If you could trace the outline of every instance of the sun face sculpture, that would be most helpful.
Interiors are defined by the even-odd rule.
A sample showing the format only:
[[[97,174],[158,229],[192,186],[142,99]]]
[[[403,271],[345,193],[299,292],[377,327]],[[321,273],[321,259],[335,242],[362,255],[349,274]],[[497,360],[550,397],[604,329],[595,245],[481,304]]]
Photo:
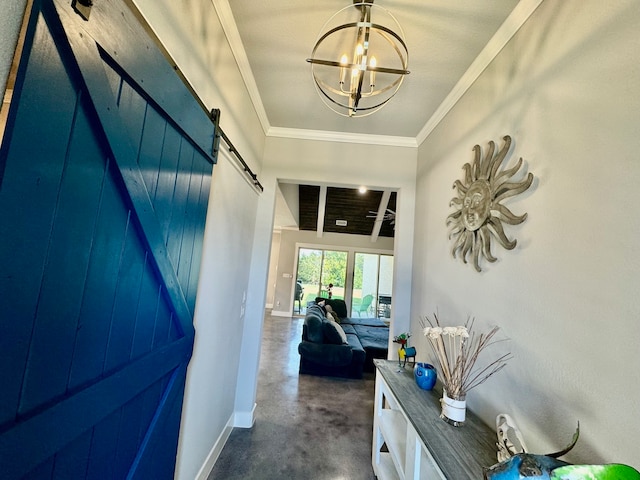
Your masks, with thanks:
[[[483,159],[480,145],[474,145],[474,159],[472,163],[466,163],[463,167],[465,174],[464,183],[457,179],[452,187],[457,189],[457,195],[449,204],[457,209],[447,217],[447,224],[450,228],[449,239],[453,239],[453,246],[451,252],[454,258],[459,254],[464,263],[467,263],[467,255],[471,256],[475,269],[480,272],[479,260],[481,256],[490,262],[498,260],[491,254],[491,243],[493,237],[506,249],[510,250],[516,247],[516,240],[509,240],[504,231],[503,222],[512,225],[521,224],[528,217],[526,213],[519,216],[515,215],[505,206],[499,203],[503,200],[521,193],[528,189],[534,178],[530,172],[522,182],[509,182],[522,166],[522,157],[513,168],[499,169],[511,145],[511,137],[507,135],[503,138],[505,142],[502,148],[494,155],[496,145],[493,141],[489,141],[489,149]]]

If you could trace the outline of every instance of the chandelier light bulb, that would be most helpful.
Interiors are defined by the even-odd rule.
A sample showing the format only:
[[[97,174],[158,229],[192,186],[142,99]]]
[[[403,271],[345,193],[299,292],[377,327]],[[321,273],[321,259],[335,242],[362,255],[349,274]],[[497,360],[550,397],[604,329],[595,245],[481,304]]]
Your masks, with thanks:
[[[370,70],[370,86],[373,88],[375,85],[375,70]],[[376,58],[372,56],[369,65],[374,69],[375,69],[377,64]]]
[[[404,33],[394,16],[386,9],[373,4],[373,0],[353,0],[353,4],[338,11],[326,22],[307,61],[311,64],[312,77],[320,98],[333,111],[346,117],[360,117],[370,115],[384,106],[398,91],[406,75],[410,73],[408,69],[408,50],[404,40]],[[344,84],[347,80],[347,69],[351,70],[349,85]],[[337,67],[339,82],[335,79]]]
[[[360,44],[359,43],[356,47],[356,52],[355,50],[356,57],[356,61],[353,63],[360,63],[362,55],[363,55],[364,51],[363,46]]]
[[[348,58],[346,54],[343,54],[340,61],[341,66],[340,69],[340,83],[341,87],[344,83],[346,74],[346,65],[348,65]]]

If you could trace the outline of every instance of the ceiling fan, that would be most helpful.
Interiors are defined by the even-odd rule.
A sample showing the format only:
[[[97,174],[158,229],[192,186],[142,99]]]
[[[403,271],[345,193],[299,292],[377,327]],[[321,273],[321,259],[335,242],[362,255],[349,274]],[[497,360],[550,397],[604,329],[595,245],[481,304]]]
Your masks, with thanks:
[[[369,211],[369,215],[366,216],[366,218],[373,218],[377,220],[375,221],[390,221],[390,225],[395,225],[395,222],[396,212],[388,208],[387,208],[385,212],[382,216],[382,218],[378,218],[378,212],[374,211]]]

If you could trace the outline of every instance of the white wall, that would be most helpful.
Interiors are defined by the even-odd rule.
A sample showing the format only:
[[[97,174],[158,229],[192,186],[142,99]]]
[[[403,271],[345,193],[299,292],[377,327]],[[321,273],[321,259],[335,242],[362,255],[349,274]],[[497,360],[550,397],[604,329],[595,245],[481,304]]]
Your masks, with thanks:
[[[176,470],[176,479],[206,478],[233,425],[237,424],[235,391],[238,381],[243,337],[259,335],[254,329],[245,334],[246,307],[249,300],[249,277],[259,196],[245,180],[245,176],[236,167],[221,141],[220,161],[214,168],[211,194],[205,234],[203,260],[195,316],[196,337],[193,355],[188,372]],[[221,108],[221,126],[254,172],[260,174],[264,135],[212,2],[208,0],[187,0],[179,2],[168,0],[134,0],[207,109]]]
[[[240,175],[226,153],[222,153],[214,170],[204,243],[204,251],[194,324],[196,332],[193,357],[189,366],[182,419],[177,471],[177,478],[195,478],[195,474],[205,465],[202,473],[208,473],[235,423],[235,399],[233,394],[238,377],[240,358],[240,348],[244,332],[246,301],[255,216],[258,195]]]
[[[462,324],[469,315],[476,317],[476,326],[500,325],[514,356],[507,368],[467,395],[468,405],[492,425],[498,412],[507,412],[516,419],[531,452],[548,453],[567,445],[579,420],[582,433],[576,449],[564,458],[575,463],[622,462],[639,468],[640,394],[640,309],[637,294],[640,283],[640,260],[637,247],[640,230],[640,216],[634,209],[640,198],[640,34],[640,3],[635,0],[545,1],[419,149],[412,311],[412,331],[419,332],[419,316],[437,311],[442,319]],[[451,256],[445,221],[451,211],[452,181],[463,178],[462,165],[472,160],[472,147],[479,143],[485,150],[490,139],[501,145],[505,133],[514,138],[508,166],[522,156],[527,169],[537,177],[529,191],[504,202],[515,214],[529,213],[525,224],[508,227],[507,234],[519,242],[515,250],[507,251],[494,242],[493,253],[500,259],[494,264],[485,263],[481,274]],[[423,336],[415,335],[419,360],[430,360],[428,346]]]

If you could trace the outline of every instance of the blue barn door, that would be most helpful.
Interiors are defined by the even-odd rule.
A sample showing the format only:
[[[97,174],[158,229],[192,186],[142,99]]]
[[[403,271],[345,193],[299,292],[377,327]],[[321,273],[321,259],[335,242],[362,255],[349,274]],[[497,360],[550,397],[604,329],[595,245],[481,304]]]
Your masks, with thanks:
[[[72,10],[71,1],[34,0],[0,157],[0,477],[4,479],[125,479],[173,479],[186,370],[194,340],[193,317],[200,265],[204,227],[213,163],[214,126],[123,0],[95,1],[87,21]]]

